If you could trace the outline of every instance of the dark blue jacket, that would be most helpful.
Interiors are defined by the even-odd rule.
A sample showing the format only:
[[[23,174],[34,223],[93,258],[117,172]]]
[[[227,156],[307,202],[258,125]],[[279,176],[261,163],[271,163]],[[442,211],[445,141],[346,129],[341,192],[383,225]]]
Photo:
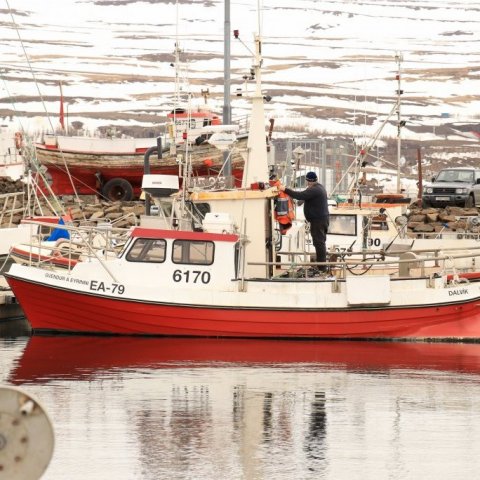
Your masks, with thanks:
[[[329,217],[327,194],[323,185],[317,183],[299,192],[285,187],[285,192],[292,198],[304,201],[304,211],[305,219],[308,221],[323,219]]]

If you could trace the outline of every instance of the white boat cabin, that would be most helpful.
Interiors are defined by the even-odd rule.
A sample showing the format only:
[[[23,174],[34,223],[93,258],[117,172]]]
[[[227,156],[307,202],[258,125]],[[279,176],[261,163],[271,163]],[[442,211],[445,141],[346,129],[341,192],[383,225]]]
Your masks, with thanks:
[[[131,268],[132,276],[138,276],[143,282],[151,280],[155,284],[172,286],[172,282],[185,286],[194,285],[199,288],[228,290],[228,283],[232,280],[238,278],[240,263],[239,251],[240,245],[240,236],[236,234],[217,234],[211,233],[153,229],[137,227],[132,230],[131,236],[118,258],[109,262],[108,267],[114,276],[118,273],[125,277]],[[76,272],[82,271],[82,265],[76,265]]]
[[[406,227],[399,218],[403,216],[405,208],[401,205],[384,208],[380,203],[377,207],[357,208],[348,206],[330,207],[330,216],[327,240],[327,250],[331,252],[354,251],[358,252],[365,251],[379,251],[385,249],[390,243],[399,238],[403,238],[406,231]],[[293,257],[292,254],[301,253],[314,256],[315,251],[303,217],[293,221],[292,227],[283,235],[277,248],[277,254],[283,262],[290,261],[299,257]]]

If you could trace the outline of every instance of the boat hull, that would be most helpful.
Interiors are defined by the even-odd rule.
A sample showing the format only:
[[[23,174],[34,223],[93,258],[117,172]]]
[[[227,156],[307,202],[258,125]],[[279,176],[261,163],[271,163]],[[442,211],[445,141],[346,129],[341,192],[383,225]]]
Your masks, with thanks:
[[[422,340],[431,339],[454,340],[480,340],[480,297],[476,296],[466,299],[439,304],[369,307],[317,308],[274,308],[270,306],[251,308],[244,306],[189,305],[128,299],[52,286],[6,274],[8,281],[35,332],[50,331],[65,333],[77,333],[222,337],[291,338],[320,338],[399,339]]]
[[[99,174],[103,183],[119,178],[128,181],[132,186],[136,197],[141,193],[141,185],[144,172],[144,152],[116,153],[60,150],[37,145],[36,151],[39,162],[46,167],[51,178],[51,190],[58,195],[71,195],[75,193],[92,195],[99,191],[98,176]],[[217,175],[223,164],[223,152],[208,144],[196,147],[190,152],[192,163],[193,173],[197,176]],[[150,159],[150,174],[179,175],[177,156],[168,154],[159,159],[155,156]],[[239,151],[235,151],[232,155],[232,173],[240,184],[244,161]]]

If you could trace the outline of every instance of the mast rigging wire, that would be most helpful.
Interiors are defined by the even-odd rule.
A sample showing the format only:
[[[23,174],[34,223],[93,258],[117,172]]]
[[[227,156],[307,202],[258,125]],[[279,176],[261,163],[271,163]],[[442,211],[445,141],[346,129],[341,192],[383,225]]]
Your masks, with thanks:
[[[51,119],[50,115],[48,111],[37,80],[24,44],[19,31],[18,25],[16,22],[8,0],[5,0],[7,7],[9,13],[14,27],[16,32],[31,74],[38,92],[39,96],[45,112],[52,131],[53,132],[55,131]],[[72,186],[77,202],[80,203],[80,199],[79,197],[65,159],[63,152],[61,152],[63,161],[68,175],[69,180]]]

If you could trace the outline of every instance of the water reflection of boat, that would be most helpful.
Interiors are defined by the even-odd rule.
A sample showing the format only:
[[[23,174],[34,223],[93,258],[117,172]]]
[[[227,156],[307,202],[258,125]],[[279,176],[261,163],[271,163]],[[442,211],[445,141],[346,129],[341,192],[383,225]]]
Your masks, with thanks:
[[[130,368],[165,368],[205,366],[214,366],[259,364],[270,367],[298,364],[314,364],[324,367],[344,368],[348,370],[375,370],[408,369],[450,371],[469,373],[480,373],[480,344],[436,343],[371,342],[339,341],[300,341],[278,340],[168,338],[73,336],[32,336],[29,341],[10,378],[12,383],[41,382],[61,378],[83,379],[109,370]]]

